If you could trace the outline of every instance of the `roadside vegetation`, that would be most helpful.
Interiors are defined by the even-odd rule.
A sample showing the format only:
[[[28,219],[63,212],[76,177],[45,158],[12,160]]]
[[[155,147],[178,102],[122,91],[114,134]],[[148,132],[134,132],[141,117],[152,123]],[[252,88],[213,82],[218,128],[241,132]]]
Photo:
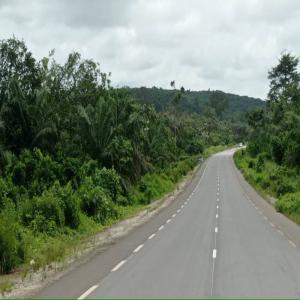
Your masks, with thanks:
[[[270,85],[270,90],[268,96],[267,106],[265,110],[258,110],[248,114],[248,122],[251,129],[248,144],[246,150],[240,150],[235,155],[235,161],[237,165],[242,171],[247,180],[257,188],[262,193],[267,194],[277,199],[276,204],[276,209],[300,224],[300,75],[297,69],[299,63],[299,59],[289,54],[283,54],[280,59],[278,65],[273,68],[269,73]]]
[[[241,135],[236,135],[227,122],[219,119],[213,104],[209,106],[207,114],[201,116],[180,111],[179,106],[185,89],[176,89],[173,81],[174,98],[163,111],[156,111],[154,106],[143,104],[135,100],[126,89],[116,89],[111,86],[110,74],[102,73],[97,62],[81,58],[79,53],[71,53],[64,64],[57,63],[54,58],[54,51],[41,60],[36,60],[23,41],[13,38],[0,41],[0,264],[0,273],[5,274],[19,269],[25,273],[44,267],[52,262],[61,260],[87,237],[100,231],[116,222],[134,214],[156,199],[173,190],[180,179],[196,166],[203,153],[209,155],[213,150],[207,150],[209,146],[226,145],[239,141]],[[218,107],[218,115],[223,114]],[[5,283],[5,290],[10,286]]]

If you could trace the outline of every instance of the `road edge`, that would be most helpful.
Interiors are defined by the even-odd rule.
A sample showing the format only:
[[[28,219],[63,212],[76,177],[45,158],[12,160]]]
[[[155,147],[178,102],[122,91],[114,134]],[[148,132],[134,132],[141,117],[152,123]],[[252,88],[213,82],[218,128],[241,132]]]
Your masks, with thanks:
[[[78,252],[73,254],[68,257],[61,263],[53,263],[43,270],[32,272],[24,279],[22,276],[17,274],[14,285],[14,289],[4,295],[0,294],[0,299],[23,298],[29,298],[33,297],[45,287],[68,273],[78,266],[85,263],[95,255],[96,255],[98,250],[114,242],[130,233],[136,228],[145,224],[146,223],[157,214],[174,202],[177,198],[192,182],[197,173],[201,177],[211,155],[202,161],[199,161],[196,166],[177,183],[173,191],[154,201],[147,206],[132,217],[119,221],[106,229],[87,238],[86,246]]]

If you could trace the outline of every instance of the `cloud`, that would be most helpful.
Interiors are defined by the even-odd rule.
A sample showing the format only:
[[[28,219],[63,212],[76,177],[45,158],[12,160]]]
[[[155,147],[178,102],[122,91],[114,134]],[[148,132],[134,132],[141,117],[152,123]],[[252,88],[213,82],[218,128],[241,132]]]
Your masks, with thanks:
[[[78,50],[85,58],[92,58],[100,62],[102,70],[113,74],[112,78],[115,85],[148,86],[157,86],[168,87],[171,80],[175,79],[178,85],[182,85],[189,89],[220,89],[231,92],[265,98],[268,88],[267,72],[274,65],[283,50],[291,51],[298,56],[300,52],[300,41],[298,37],[298,28],[300,28],[300,2],[296,0],[161,0],[88,0],[49,0],[0,0],[0,18],[1,38],[7,38],[14,35],[25,40],[28,46],[39,59],[55,47],[57,60],[63,62],[69,52]]]

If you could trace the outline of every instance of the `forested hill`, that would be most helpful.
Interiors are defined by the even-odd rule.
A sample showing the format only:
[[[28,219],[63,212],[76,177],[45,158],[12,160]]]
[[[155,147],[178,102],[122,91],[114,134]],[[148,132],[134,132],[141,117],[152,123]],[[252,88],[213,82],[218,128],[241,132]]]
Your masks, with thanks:
[[[229,93],[223,93],[223,94],[227,100],[227,104],[222,115],[224,119],[239,119],[247,112],[249,112],[258,108],[262,108],[265,106],[265,102],[260,99],[246,96],[241,96]],[[173,90],[169,90],[155,87],[151,88],[142,87],[140,88],[128,88],[128,90],[135,98],[144,103],[153,104],[157,110],[161,111],[171,102],[175,95],[179,91]],[[185,91],[180,102],[179,106],[184,110],[190,112],[194,112],[202,114],[206,109],[208,105],[210,97],[214,91],[191,91],[187,90],[189,91]]]

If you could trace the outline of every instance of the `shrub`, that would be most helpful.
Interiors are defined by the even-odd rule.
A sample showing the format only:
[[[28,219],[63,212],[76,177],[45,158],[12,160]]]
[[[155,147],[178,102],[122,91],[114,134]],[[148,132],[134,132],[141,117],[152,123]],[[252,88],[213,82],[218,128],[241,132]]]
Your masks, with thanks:
[[[289,193],[280,198],[276,203],[276,209],[280,212],[282,212],[288,215],[300,215],[300,192],[296,192],[298,193]]]
[[[17,203],[19,196],[18,189],[13,183],[11,179],[12,178],[4,178],[0,177],[0,210],[3,206],[5,201],[5,199],[9,198],[9,199],[13,200],[14,203]]]
[[[40,149],[36,149],[32,150],[24,150],[17,159],[16,156],[13,163],[6,167],[6,172],[7,176],[11,176],[14,183],[18,186],[23,186],[27,188],[30,196],[40,195],[44,191],[48,189],[54,182],[56,180],[62,180],[62,174],[61,165],[55,161],[48,155],[43,154]]]
[[[284,150],[285,152],[284,146],[282,142],[279,137],[275,136],[271,141],[271,148],[272,156],[275,162],[279,164],[281,164],[284,156]]]
[[[186,152],[191,155],[193,155],[203,153],[204,149],[204,145],[203,145],[202,141],[198,140],[194,141],[192,141],[186,148]]]
[[[80,169],[82,165],[80,159],[76,158],[68,157],[64,157],[61,162],[62,166],[61,181],[60,179],[61,184],[66,184],[71,181],[73,186],[76,188],[79,186],[80,182]]]
[[[116,208],[115,208],[111,199],[104,189],[100,187],[95,187],[93,182],[91,178],[87,177],[85,181],[81,186],[79,190],[79,194],[83,211],[89,216],[94,218],[94,220],[104,225],[111,219],[115,219],[118,214]]]
[[[296,188],[292,181],[291,181],[287,178],[286,177],[282,177],[280,181],[277,182],[276,192],[277,196],[281,196],[287,193],[292,193],[297,190],[296,189]]]
[[[252,160],[251,159],[248,163],[248,168],[253,169],[254,169],[255,165],[255,162]]]
[[[13,210],[13,206],[10,205],[4,209],[0,214],[0,273],[7,273],[13,270],[16,265],[20,262],[18,255],[19,248],[18,233],[19,227],[15,219],[16,212]]]
[[[261,172],[263,171],[264,163],[264,157],[261,153],[260,155],[259,153],[256,165],[256,172]]]
[[[96,170],[98,169],[98,165],[97,161],[93,160],[91,160],[84,162],[84,163],[80,168],[79,173],[80,171],[80,176],[81,182],[82,184],[86,177],[91,177],[94,173],[95,175]]]
[[[104,168],[100,170],[96,170],[95,174],[92,177],[95,186],[99,186],[103,188],[111,198],[115,204],[116,203],[117,203],[119,193],[121,192],[120,178],[119,176],[114,169],[110,169]]]
[[[80,223],[80,204],[76,194],[74,193],[70,182],[66,185],[62,187],[60,185],[58,181],[50,188],[49,193],[52,193],[54,197],[57,197],[59,202],[62,206],[63,211],[64,213],[65,225],[70,227],[70,228],[74,229],[78,228],[78,227]]]
[[[51,235],[56,234],[59,229],[63,227],[65,223],[65,219],[62,204],[57,196],[51,191],[45,191],[41,196],[37,196],[29,200],[25,201],[22,206],[21,213],[21,218],[24,224],[31,227],[34,231],[39,232],[45,232]]]

